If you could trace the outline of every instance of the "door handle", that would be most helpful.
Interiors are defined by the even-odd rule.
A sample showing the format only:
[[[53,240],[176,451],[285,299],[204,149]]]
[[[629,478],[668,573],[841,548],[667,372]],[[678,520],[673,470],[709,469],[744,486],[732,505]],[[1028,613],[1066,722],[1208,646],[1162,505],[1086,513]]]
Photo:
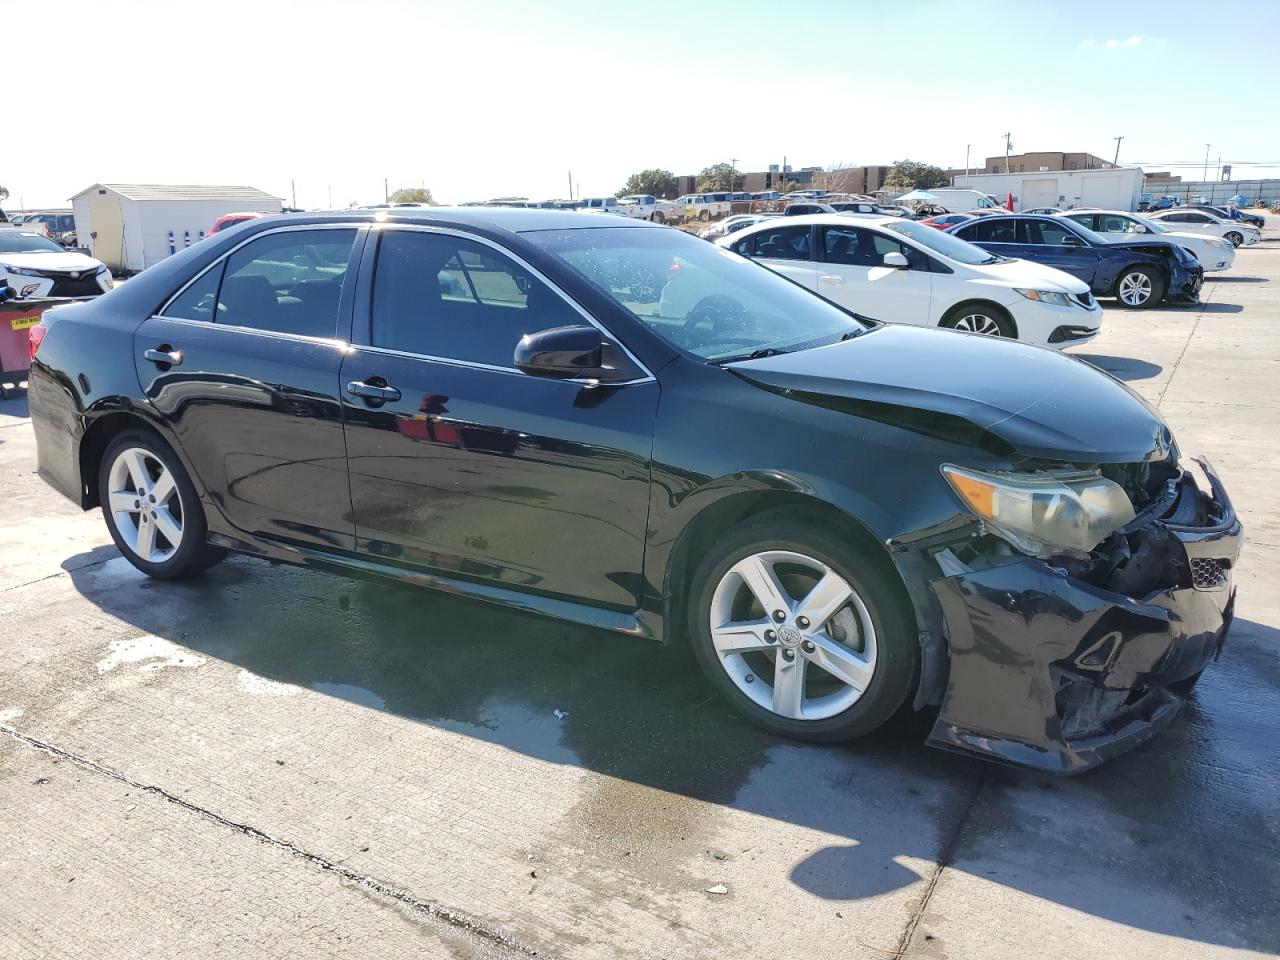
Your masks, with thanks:
[[[831,284],[842,284],[846,281],[843,277],[831,275],[821,275],[818,280]]]
[[[183,361],[182,351],[173,350],[166,345],[160,347],[145,350],[143,355],[145,359],[159,365],[176,366],[181,365]]]
[[[382,384],[371,383],[362,381],[350,381],[346,386],[346,390],[350,395],[364,398],[369,400],[386,401],[398,401],[401,397],[401,392],[396,388]]]

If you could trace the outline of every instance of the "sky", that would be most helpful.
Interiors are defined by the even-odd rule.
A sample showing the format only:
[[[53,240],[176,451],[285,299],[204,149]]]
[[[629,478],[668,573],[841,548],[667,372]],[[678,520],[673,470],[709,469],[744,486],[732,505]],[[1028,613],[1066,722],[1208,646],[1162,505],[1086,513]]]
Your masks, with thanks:
[[[443,203],[512,195],[541,199],[567,196],[571,171],[576,195],[612,194],[637,170],[657,166],[681,175],[733,159],[739,169],[762,170],[785,159],[794,167],[889,163],[906,158],[957,168],[1003,152],[1006,131],[1015,151],[1086,150],[1110,159],[1120,143],[1120,160],[1200,178],[1207,145],[1211,164],[1232,162],[1235,177],[1280,176],[1280,133],[1275,96],[1280,89],[1280,0],[1235,0],[1218,19],[1204,2],[916,0],[809,0],[802,4],[668,0],[349,0],[217,0],[0,0],[0,33],[7,48],[4,121],[0,126],[0,183],[12,193],[4,208],[66,206],[69,196],[94,183],[249,184],[309,208],[383,201],[383,187],[428,186]]]

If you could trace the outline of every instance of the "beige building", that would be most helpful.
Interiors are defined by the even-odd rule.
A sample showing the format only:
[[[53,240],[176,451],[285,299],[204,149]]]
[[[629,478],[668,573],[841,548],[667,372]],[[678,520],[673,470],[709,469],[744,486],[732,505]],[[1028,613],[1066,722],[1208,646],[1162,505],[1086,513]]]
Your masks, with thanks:
[[[1113,168],[1114,164],[1094,155],[1084,152],[1033,152],[1011,155],[1007,159],[1007,169],[1009,173],[1028,173]],[[984,168],[974,168],[973,173],[1001,174],[1006,173],[1006,157],[1001,155],[986,158]]]

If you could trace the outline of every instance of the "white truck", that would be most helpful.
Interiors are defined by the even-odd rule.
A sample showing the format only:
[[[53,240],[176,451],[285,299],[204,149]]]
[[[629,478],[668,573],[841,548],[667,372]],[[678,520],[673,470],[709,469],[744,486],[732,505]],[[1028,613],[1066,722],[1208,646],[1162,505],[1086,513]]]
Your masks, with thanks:
[[[616,197],[611,196],[607,197],[598,197],[582,198],[578,209],[583,212],[616,214],[622,216],[631,216],[629,211]]]
[[[929,204],[942,207],[949,213],[959,213],[982,209],[1000,209],[1003,205],[992,196],[975,189],[963,188],[930,188],[926,192],[937,198]]]
[[[677,208],[674,203],[657,198],[652,195],[627,195],[620,198],[620,204],[627,208],[628,215],[634,218],[644,219],[659,223],[663,223],[677,219]]]

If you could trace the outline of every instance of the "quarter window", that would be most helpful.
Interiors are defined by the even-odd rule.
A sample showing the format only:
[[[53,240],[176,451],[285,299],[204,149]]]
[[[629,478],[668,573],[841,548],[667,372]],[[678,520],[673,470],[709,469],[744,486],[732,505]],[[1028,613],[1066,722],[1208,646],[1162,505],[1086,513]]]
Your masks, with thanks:
[[[228,257],[216,301],[215,322],[295,335],[330,337],[336,336],[339,303],[357,231],[341,229],[335,230],[285,231],[267,234],[241,248]]]
[[[193,282],[163,310],[161,315],[173,318],[207,321],[212,320],[225,261],[220,261]]]
[[[371,345],[422,355],[510,368],[518,341],[526,334],[558,326],[583,323],[581,316],[559,295],[507,257],[482,244],[461,238],[423,232],[390,230],[381,238],[373,287]]]

